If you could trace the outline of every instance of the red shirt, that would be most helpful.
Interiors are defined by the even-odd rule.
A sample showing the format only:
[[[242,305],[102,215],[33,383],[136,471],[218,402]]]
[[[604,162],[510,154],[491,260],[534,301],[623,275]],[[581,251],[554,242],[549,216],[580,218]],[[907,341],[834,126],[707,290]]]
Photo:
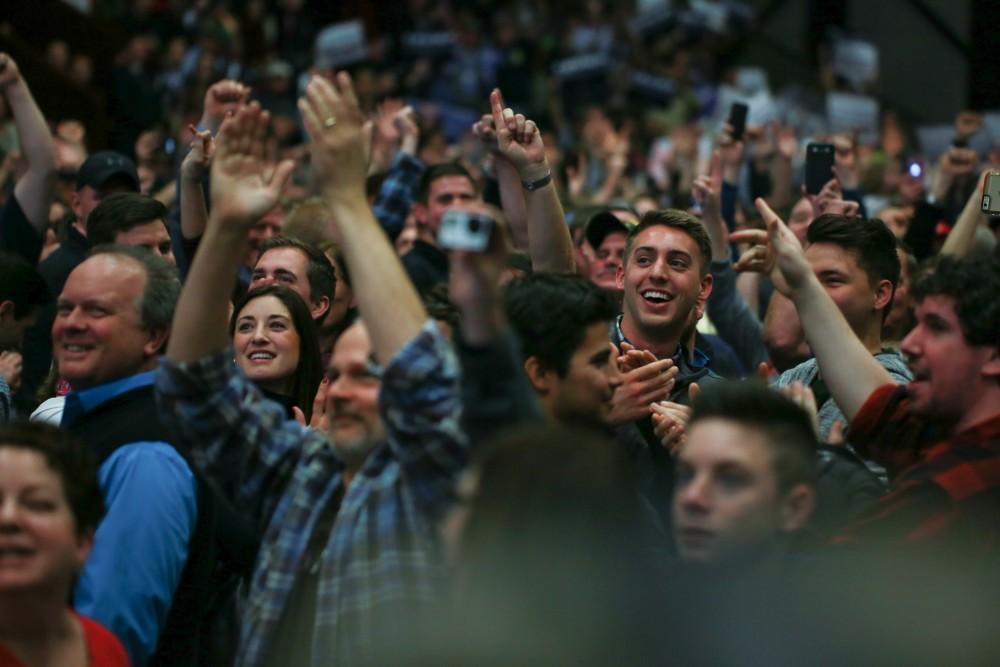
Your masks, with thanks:
[[[995,555],[1000,554],[1000,414],[957,433],[949,433],[911,414],[905,386],[885,385],[872,393],[853,420],[848,437],[862,456],[871,458],[887,468],[891,481],[890,492],[833,541],[839,543],[922,544]]]
[[[130,667],[130,662],[124,648],[118,639],[108,630],[97,622],[87,617],[72,612],[74,617],[80,622],[84,633],[88,656],[88,666],[93,667]],[[0,667],[25,667],[25,665],[5,647],[0,643]]]

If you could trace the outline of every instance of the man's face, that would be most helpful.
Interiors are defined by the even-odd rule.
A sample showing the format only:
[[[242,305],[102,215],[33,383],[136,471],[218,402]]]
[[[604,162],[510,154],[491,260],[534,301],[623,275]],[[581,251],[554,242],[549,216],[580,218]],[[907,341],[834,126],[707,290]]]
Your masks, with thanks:
[[[107,254],[102,254],[87,259],[70,274],[57,303],[57,312],[52,329],[53,350],[61,375],[66,378],[74,389],[82,389],[132,375],[151,368],[158,350],[164,339],[164,332],[150,332],[142,326],[139,304],[146,282],[145,270],[131,258]]]
[[[328,435],[338,456],[348,465],[360,467],[365,458],[378,444],[385,440],[385,429],[378,411],[378,396],[381,386],[381,380],[371,373],[369,361],[372,350],[370,339],[362,322],[356,322],[337,339],[327,376],[328,380],[325,404],[329,423]]]
[[[697,244],[691,236],[679,229],[662,225],[657,225],[645,229],[635,237],[626,265],[618,273],[618,285],[623,291],[624,314],[639,328],[648,331],[662,331],[676,334],[684,329],[692,313],[711,293],[712,278],[710,274],[700,275],[700,256]]]
[[[442,218],[446,211],[453,208],[460,208],[469,209],[471,205],[479,199],[471,181],[463,175],[449,175],[437,178],[430,185],[427,204],[419,203],[414,206],[414,213],[419,224],[425,227],[436,237],[440,229]]]
[[[313,301],[311,285],[308,278],[308,256],[296,247],[281,247],[270,249],[261,254],[253,269],[250,285],[250,289],[264,285],[278,284],[289,288],[298,293],[309,307],[313,318],[317,318],[329,308],[329,300]]]
[[[982,387],[983,370],[996,350],[988,346],[973,346],[966,340],[954,307],[954,300],[949,296],[933,295],[925,298],[916,305],[916,326],[902,342],[901,348],[915,377],[906,387],[911,401],[911,410],[916,414],[951,422],[957,421],[977,399]]]
[[[255,223],[250,229],[248,236],[248,245],[249,249],[246,264],[252,267],[257,257],[260,245],[266,240],[275,237],[281,234],[282,226],[284,219],[284,212],[279,208],[275,208]]]
[[[814,243],[805,248],[805,255],[818,278],[839,309],[844,315],[851,327],[859,336],[870,330],[874,319],[880,324],[882,318],[881,311],[875,311],[876,291],[858,263],[856,253],[833,243]]]
[[[118,233],[115,238],[115,243],[132,246],[138,246],[148,248],[152,253],[161,257],[171,265],[176,266],[176,261],[172,251],[171,241],[165,223],[161,220],[155,220],[137,225],[126,231]]]
[[[611,399],[615,389],[621,384],[622,379],[608,339],[608,325],[601,321],[588,326],[583,341],[571,356],[565,377],[559,378],[553,371],[552,402],[554,416],[561,422],[568,424],[578,424],[582,422],[602,424],[607,423],[611,408]]]
[[[687,440],[678,452],[676,462],[676,482],[672,507],[675,539],[682,560],[714,563],[741,559],[766,549],[786,527],[783,517],[783,505],[772,455],[763,433],[726,419],[707,418],[694,423],[689,431]]]
[[[626,236],[625,232],[613,232],[606,235],[600,245],[596,250],[594,259],[591,263],[589,269],[589,280],[603,289],[618,291],[617,274],[623,263]]]

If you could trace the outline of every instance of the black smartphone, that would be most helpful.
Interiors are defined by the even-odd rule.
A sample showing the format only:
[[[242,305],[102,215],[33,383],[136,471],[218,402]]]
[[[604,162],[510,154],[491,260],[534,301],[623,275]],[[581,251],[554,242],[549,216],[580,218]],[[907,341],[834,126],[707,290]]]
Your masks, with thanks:
[[[748,111],[748,105],[740,102],[734,102],[731,106],[728,122],[732,128],[732,140],[737,141],[742,140],[745,130]]]
[[[805,182],[807,194],[819,194],[825,184],[835,176],[832,170],[834,165],[835,149],[832,144],[820,143],[809,143],[806,149],[806,165]]]

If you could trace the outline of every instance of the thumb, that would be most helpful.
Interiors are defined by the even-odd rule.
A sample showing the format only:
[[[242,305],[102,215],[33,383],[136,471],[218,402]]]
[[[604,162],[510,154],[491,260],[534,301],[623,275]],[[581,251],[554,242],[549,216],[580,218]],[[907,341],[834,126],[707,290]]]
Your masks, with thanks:
[[[700,392],[700,386],[696,383],[691,383],[688,387],[688,397],[692,402],[696,399]]]
[[[293,406],[292,409],[294,420],[302,426],[305,427],[307,426],[306,418],[302,410],[298,406]]]
[[[275,169],[271,178],[270,185],[279,195],[284,189],[295,167],[295,162],[291,160],[287,159],[279,163]]]
[[[770,368],[767,362],[761,362],[757,367],[756,371],[758,377],[762,382],[767,383],[770,377]]]
[[[846,428],[844,422],[838,420],[832,424],[827,437],[827,444],[834,445],[841,445],[845,443],[844,432]]]

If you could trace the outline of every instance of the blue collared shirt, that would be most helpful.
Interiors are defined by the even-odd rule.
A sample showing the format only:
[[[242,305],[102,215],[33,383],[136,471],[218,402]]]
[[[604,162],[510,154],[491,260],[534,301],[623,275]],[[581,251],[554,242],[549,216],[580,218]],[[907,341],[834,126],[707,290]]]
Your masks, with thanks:
[[[98,477],[107,510],[94,536],[94,545],[75,587],[74,606],[77,611],[97,620],[113,631],[126,647],[134,666],[144,666],[155,651],[176,589],[187,561],[189,544],[197,519],[197,493],[195,477],[186,461],[168,443],[144,441],[118,447],[99,467]],[[131,376],[67,395],[62,424],[64,428],[113,398],[131,390],[153,384],[154,371]]]

